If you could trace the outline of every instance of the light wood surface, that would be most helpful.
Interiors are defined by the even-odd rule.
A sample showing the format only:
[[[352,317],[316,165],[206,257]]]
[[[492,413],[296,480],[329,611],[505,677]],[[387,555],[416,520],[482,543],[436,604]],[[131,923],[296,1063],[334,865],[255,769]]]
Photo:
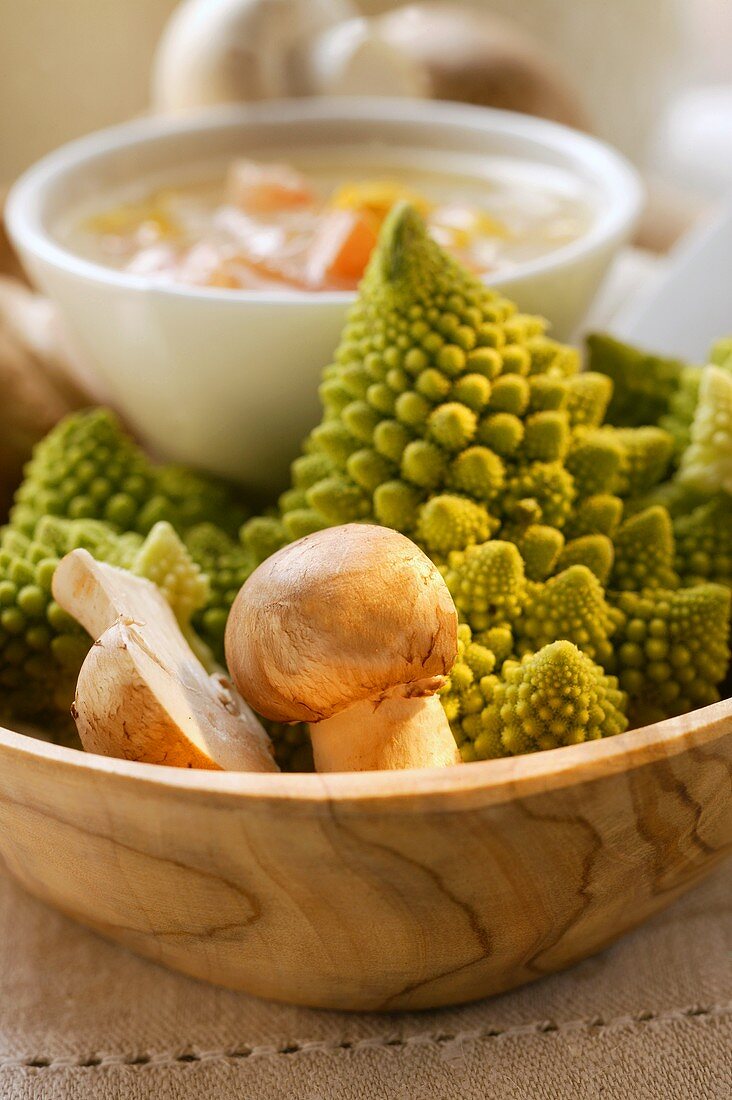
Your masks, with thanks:
[[[195,976],[267,997],[333,1008],[386,1010],[441,1005],[488,995],[558,970],[600,949],[662,907],[708,872],[732,846],[732,700],[689,715],[603,741],[519,758],[414,772],[295,775],[195,772],[95,757],[0,730],[0,852],[11,872],[34,894],[107,936],[150,958]]]

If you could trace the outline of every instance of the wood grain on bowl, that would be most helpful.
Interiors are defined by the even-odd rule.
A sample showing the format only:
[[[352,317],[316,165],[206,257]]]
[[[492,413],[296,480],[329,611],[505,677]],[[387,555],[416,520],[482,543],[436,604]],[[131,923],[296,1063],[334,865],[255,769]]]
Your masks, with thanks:
[[[265,997],[331,1008],[390,1010],[444,1005],[492,994],[565,967],[611,943],[703,877],[732,848],[732,699],[691,714],[606,740],[517,758],[414,772],[298,775],[193,772],[113,760],[55,747],[6,730],[0,731],[0,852],[11,872],[35,895],[136,952],[191,975]]]

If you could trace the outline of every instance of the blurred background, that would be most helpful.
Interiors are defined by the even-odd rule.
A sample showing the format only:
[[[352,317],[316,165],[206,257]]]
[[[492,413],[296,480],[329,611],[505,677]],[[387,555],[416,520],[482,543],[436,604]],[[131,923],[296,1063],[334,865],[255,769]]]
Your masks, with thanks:
[[[556,61],[577,95],[593,131],[612,141],[644,167],[653,167],[668,176],[673,160],[677,182],[714,190],[732,173],[732,150],[728,146],[723,180],[708,179],[694,167],[695,151],[685,147],[706,128],[719,128],[723,105],[712,86],[732,82],[732,3],[728,0],[472,0],[472,6],[504,16],[527,30]],[[177,0],[0,0],[0,182],[6,183],[46,151],[69,139],[144,111],[148,105],[151,61],[161,31]],[[361,0],[359,7],[366,14],[380,13],[400,5],[386,0]],[[729,114],[726,125],[732,130],[730,93],[723,102]],[[689,159],[680,178],[677,161]],[[706,175],[716,177],[713,166]]]

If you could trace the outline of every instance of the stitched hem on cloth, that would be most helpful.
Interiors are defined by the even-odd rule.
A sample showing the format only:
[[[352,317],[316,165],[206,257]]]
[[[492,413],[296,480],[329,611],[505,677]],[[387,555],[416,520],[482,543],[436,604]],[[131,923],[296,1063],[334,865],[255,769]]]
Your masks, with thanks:
[[[278,1045],[241,1046],[210,1051],[182,1048],[178,1051],[94,1054],[84,1057],[0,1057],[0,1068],[29,1068],[39,1070],[63,1068],[94,1069],[120,1065],[142,1067],[263,1058],[276,1058],[309,1053],[336,1053],[378,1048],[403,1049],[421,1046],[441,1046],[466,1042],[527,1036],[549,1036],[561,1033],[584,1031],[590,1034],[632,1026],[723,1017],[732,1012],[732,1001],[720,1004],[689,1006],[660,1013],[650,1012],[621,1016],[606,1020],[599,1016],[556,1024],[549,1020],[504,1028],[490,1027],[453,1032],[424,1032],[404,1037],[396,1035],[378,1036],[355,1040],[321,1041],[300,1041]]]

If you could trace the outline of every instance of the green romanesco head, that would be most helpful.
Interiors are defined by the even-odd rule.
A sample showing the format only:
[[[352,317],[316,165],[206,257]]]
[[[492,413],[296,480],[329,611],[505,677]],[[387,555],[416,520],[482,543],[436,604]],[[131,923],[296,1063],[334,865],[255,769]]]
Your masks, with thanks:
[[[547,645],[518,662],[505,664],[500,679],[493,689],[491,701],[481,715],[482,731],[475,739],[474,748],[479,757],[486,755],[517,754],[576,744],[623,732],[627,727],[626,698],[614,677],[605,675],[602,669],[570,642],[560,640]]]
[[[155,466],[125,432],[115,415],[106,408],[92,408],[73,413],[60,422],[36,447],[16,495],[10,518],[12,527],[31,535],[38,521],[48,515],[71,519],[93,519],[108,522],[121,531],[133,530],[145,534],[159,521],[168,521],[181,535],[189,526],[210,520],[234,535],[247,515],[237,493],[218,479],[178,466]]]
[[[514,305],[448,257],[430,237],[422,221],[409,206],[400,205],[389,214],[332,364],[325,371],[320,391],[324,416],[305,443],[305,454],[293,465],[293,490],[280,499],[280,512],[264,530],[259,519],[244,527],[243,541],[258,555],[304,531],[351,520],[383,523],[409,534],[438,557],[457,547],[458,531],[462,547],[488,539],[518,492],[537,494],[553,521],[567,516],[573,496],[572,480],[560,461],[569,443],[570,419],[560,405],[570,397],[570,383],[578,368],[576,353],[545,337],[543,320],[518,313]],[[550,382],[542,392],[536,377]],[[299,521],[295,531],[290,517],[295,512]],[[445,529],[455,519],[455,536]],[[525,472],[530,455],[533,468]]]

